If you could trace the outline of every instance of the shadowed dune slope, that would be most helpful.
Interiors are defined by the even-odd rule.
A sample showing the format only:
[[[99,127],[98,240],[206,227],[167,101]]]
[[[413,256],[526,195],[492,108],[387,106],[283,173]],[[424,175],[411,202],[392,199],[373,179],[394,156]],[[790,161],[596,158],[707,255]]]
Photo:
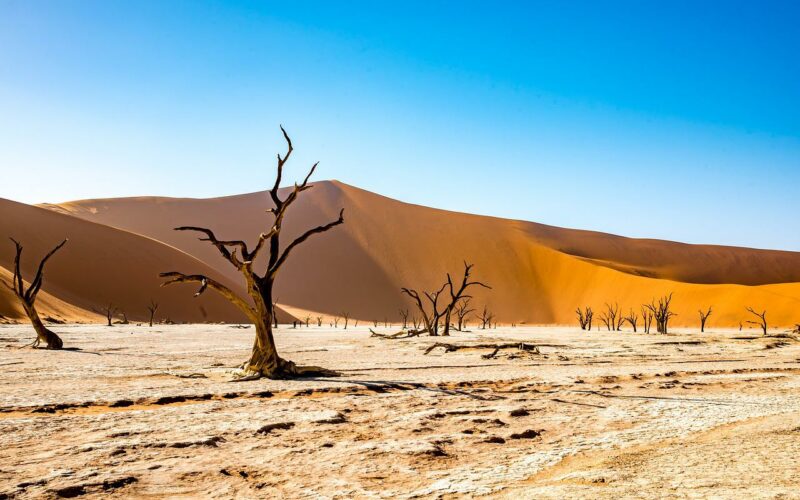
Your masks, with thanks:
[[[800,319],[800,257],[798,253],[632,239],[592,232],[557,228],[533,223],[456,213],[402,203],[334,181],[322,181],[302,196],[287,216],[283,245],[302,230],[335,219],[340,207],[345,207],[345,224],[312,239],[297,249],[276,282],[279,302],[307,310],[335,314],[345,311],[364,320],[398,317],[398,309],[410,305],[399,293],[400,286],[439,288],[447,271],[459,275],[464,259],[475,264],[475,277],[493,285],[492,291],[474,290],[476,306],[488,304],[502,322],[572,323],[577,305],[592,305],[597,311],[606,301],[619,303],[626,312],[661,294],[675,292],[676,325],[696,325],[699,309],[713,305],[715,310],[709,325],[734,326],[747,319],[745,305],[768,310],[771,323],[787,325]],[[243,239],[252,243],[272,218],[264,212],[270,205],[267,195],[262,192],[211,199],[185,199],[152,197],[88,200],[46,206],[54,210],[147,236],[178,248],[236,280],[235,271],[206,243],[198,241],[196,235],[172,231],[176,225],[198,225],[213,228],[221,239]]]
[[[36,301],[37,309],[42,320],[46,322],[53,320],[75,322],[96,322],[100,320],[100,316],[96,314],[65,302],[42,290],[39,294]],[[28,320],[17,297],[6,287],[0,285],[0,323],[11,321]],[[0,279],[11,284],[14,274],[5,268],[0,267]]]
[[[23,276],[28,278],[34,274],[40,258],[62,239],[68,237],[70,241],[46,264],[43,290],[63,301],[86,311],[101,307],[111,302],[126,312],[130,320],[143,320],[146,316],[146,306],[152,297],[161,304],[157,317],[180,321],[200,322],[206,320],[240,321],[244,319],[242,314],[222,298],[208,293],[196,299],[192,297],[194,289],[184,284],[160,289],[159,272],[181,268],[193,272],[207,273],[235,287],[229,280],[198,260],[176,249],[147,237],[40,208],[0,199],[0,234],[14,237],[23,244],[22,266]],[[9,270],[13,266],[14,250],[12,242],[0,242],[0,265]],[[69,320],[83,319],[78,315]]]

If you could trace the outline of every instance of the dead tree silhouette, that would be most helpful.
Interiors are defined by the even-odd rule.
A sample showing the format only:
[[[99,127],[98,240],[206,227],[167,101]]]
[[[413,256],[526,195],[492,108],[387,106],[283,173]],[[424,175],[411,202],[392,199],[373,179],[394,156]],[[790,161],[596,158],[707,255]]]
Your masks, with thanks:
[[[439,336],[439,325],[441,318],[445,311],[439,309],[439,299],[447,284],[445,283],[437,290],[433,292],[423,291],[423,294],[430,304],[430,312],[427,310],[419,293],[415,289],[402,288],[401,292],[411,297],[420,312],[424,326],[423,334],[427,332],[430,336]]]
[[[99,314],[101,314],[106,317],[107,322],[106,326],[111,327],[113,320],[114,316],[119,310],[114,304],[110,302],[107,306],[104,306],[97,309],[93,308],[93,310]]]
[[[494,318],[494,314],[489,311],[487,306],[485,305],[479,318],[481,322],[481,329],[485,330],[488,325],[491,329],[491,323]]]
[[[149,315],[149,326],[152,327],[154,322],[154,318],[157,311],[159,307],[159,305],[155,300],[151,298],[147,308]]]
[[[492,289],[487,285],[479,281],[471,281],[471,272],[474,265],[465,261],[463,275],[459,285],[455,284],[450,273],[446,273],[446,282],[437,290],[433,292],[422,291],[431,309],[426,308],[421,295],[415,289],[401,288],[401,292],[411,297],[421,314],[425,328],[431,336],[438,336],[440,323],[442,323],[441,336],[449,336],[452,313],[459,301],[473,297],[465,293],[470,286],[477,286]],[[447,289],[450,301],[446,304],[440,304],[445,289]]]
[[[471,313],[475,312],[475,309],[471,307],[471,297],[463,297],[455,308],[455,311],[457,319],[457,330],[462,332],[466,325],[466,320]]]
[[[656,323],[658,333],[664,334],[668,334],[668,324],[670,319],[677,315],[670,311],[671,303],[673,297],[673,293],[670,294],[658,299],[658,303],[656,303],[655,299],[649,304],[645,304],[645,307],[650,310]]]
[[[267,211],[273,215],[274,219],[268,231],[261,234],[252,250],[241,240],[219,240],[211,229],[191,226],[178,227],[177,231],[192,231],[202,233],[201,241],[208,241],[242,274],[252,304],[221,283],[209,277],[197,274],[191,275],[173,271],[161,273],[160,277],[169,279],[162,286],[178,283],[199,283],[200,287],[194,296],[199,296],[210,287],[239,308],[256,327],[256,335],[250,358],[243,365],[239,380],[249,380],[262,377],[277,378],[326,373],[334,373],[317,367],[299,367],[292,362],[281,358],[278,354],[273,335],[273,320],[275,316],[273,290],[275,280],[281,268],[293,251],[312,236],[323,233],[344,222],[342,208],[336,220],[307,230],[282,249],[280,240],[285,214],[301,193],[313,187],[307,183],[317,167],[317,162],[313,165],[303,181],[293,187],[285,198],[281,198],[279,189],[282,179],[283,169],[293,150],[291,139],[281,125],[281,131],[287,144],[287,151],[284,156],[277,154],[277,173],[273,187],[268,192],[274,206]],[[267,265],[262,275],[253,268],[257,259],[264,248],[268,248],[269,255]]]
[[[465,260],[464,265],[464,273],[460,284],[456,288],[451,277],[450,273],[447,273],[447,285],[449,292],[451,301],[446,307],[444,317],[445,318],[444,325],[443,335],[448,337],[451,324],[450,319],[453,311],[457,304],[463,299],[472,299],[472,296],[465,294],[466,290],[472,286],[479,286],[488,289],[492,288],[480,281],[470,281],[471,273],[474,264],[468,264]]]
[[[767,335],[768,331],[768,323],[766,317],[767,310],[760,313],[756,312],[752,307],[746,307],[746,310],[760,319],[757,321],[747,321],[747,323],[756,325],[760,328],[765,336]]]
[[[637,326],[639,318],[638,314],[631,309],[628,315],[621,318],[621,322],[624,321],[628,322],[632,328],[634,333],[637,333]]]
[[[641,313],[643,325],[644,333],[649,334],[652,326],[653,318],[652,312],[645,305],[641,305]]]
[[[43,274],[45,265],[52,256],[66,244],[66,238],[43,257],[39,264],[34,278],[26,289],[21,270],[20,264],[23,247],[17,240],[10,238],[15,246],[15,254],[12,283],[0,280],[6,287],[12,291],[19,300],[37,335],[36,339],[30,346],[37,347],[44,344],[45,348],[54,350],[63,348],[63,341],[57,334],[45,327],[39,316],[35,306],[37,296],[41,289],[43,282]]]
[[[704,313],[703,309],[698,311],[700,317],[701,327],[701,333],[703,333],[705,329],[706,324],[708,317],[713,313],[711,305]]]
[[[407,308],[405,309],[400,309],[399,312],[401,317],[402,323],[402,328],[403,330],[407,329],[408,325],[409,310]],[[377,327],[377,323],[375,326]]]
[[[343,327],[345,330],[347,329],[350,316],[350,313],[348,312],[342,312],[341,315],[342,316],[344,320],[344,324]]]
[[[578,318],[581,329],[591,331],[593,316],[593,312],[592,308],[587,306],[583,311],[580,307],[576,309],[576,313]]]

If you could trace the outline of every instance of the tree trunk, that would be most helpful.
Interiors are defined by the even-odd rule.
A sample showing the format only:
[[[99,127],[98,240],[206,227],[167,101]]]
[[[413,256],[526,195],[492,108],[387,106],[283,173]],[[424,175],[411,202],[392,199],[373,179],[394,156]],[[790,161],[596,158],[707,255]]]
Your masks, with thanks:
[[[289,377],[297,374],[296,366],[293,362],[285,360],[279,357],[276,348],[272,331],[272,318],[268,316],[262,316],[256,324],[256,335],[250,359],[247,362],[243,367],[246,372],[251,372],[269,378],[276,379]]]
[[[37,334],[36,345],[44,344],[47,349],[61,349],[63,346],[63,341],[59,336],[47,328],[45,326],[39,317],[37,312],[33,306],[31,305],[24,304],[24,309],[31,322],[33,327]]]

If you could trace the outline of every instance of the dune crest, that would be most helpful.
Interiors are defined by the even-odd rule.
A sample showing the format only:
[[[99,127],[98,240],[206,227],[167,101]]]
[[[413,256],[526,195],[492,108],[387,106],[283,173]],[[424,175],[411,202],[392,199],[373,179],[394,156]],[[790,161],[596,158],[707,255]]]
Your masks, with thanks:
[[[698,309],[715,306],[709,325],[736,326],[746,318],[745,306],[768,310],[773,324],[793,324],[800,309],[800,253],[627,238],[613,235],[440,210],[400,202],[335,181],[320,181],[298,202],[286,221],[286,235],[293,238],[302,227],[335,217],[340,207],[345,207],[346,223],[336,231],[321,236],[297,251],[294,261],[288,263],[276,285],[278,301],[294,308],[335,315],[345,312],[363,320],[398,320],[399,309],[410,306],[398,291],[403,286],[438,288],[446,272],[457,272],[464,259],[475,264],[475,276],[494,286],[492,291],[475,291],[475,305],[489,305],[499,322],[572,324],[575,308],[581,304],[601,308],[605,302],[617,302],[625,312],[666,293],[675,292],[676,325],[695,325],[698,321]],[[44,206],[50,210],[146,237],[183,251],[238,284],[237,277],[213,249],[192,236],[171,230],[179,225],[200,225],[211,228],[222,238],[244,238],[252,243],[268,224],[270,201],[264,191],[240,195],[206,199],[148,197],[84,200]]]

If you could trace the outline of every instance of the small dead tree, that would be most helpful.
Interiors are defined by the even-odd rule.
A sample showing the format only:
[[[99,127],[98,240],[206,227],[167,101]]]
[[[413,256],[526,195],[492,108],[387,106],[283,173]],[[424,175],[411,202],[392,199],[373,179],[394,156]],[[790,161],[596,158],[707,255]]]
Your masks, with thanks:
[[[344,320],[343,329],[347,329],[350,316],[350,313],[348,312],[342,312],[341,315],[342,316]]]
[[[149,314],[149,326],[152,327],[154,322],[154,318],[157,311],[159,307],[159,305],[155,300],[151,298],[150,302],[147,306],[147,310]]]
[[[421,322],[418,316],[414,315],[411,320],[413,327],[414,330],[419,330],[421,325]],[[377,328],[377,323],[376,326]]]
[[[334,328],[338,328],[338,325],[341,318],[339,316],[335,316],[333,319],[333,324]]]
[[[487,324],[491,329],[491,323],[494,318],[494,314],[490,312],[487,306],[484,307],[479,318],[481,322],[481,329],[484,330],[487,328]]]
[[[128,325],[129,323],[125,310],[121,310],[120,312],[122,316],[122,319],[118,322],[119,324]]]
[[[708,318],[712,313],[712,307],[710,306],[705,312],[702,310],[698,310],[699,315],[700,317],[701,329],[701,333],[703,333],[705,329],[706,323]]]
[[[273,328],[277,329],[279,326],[278,322],[277,309],[277,301],[273,301],[271,304],[271,312],[272,318]]]
[[[106,326],[110,327],[113,325],[113,321],[114,315],[118,313],[118,308],[112,303],[110,303],[106,306],[101,307],[98,309],[92,309],[96,312],[105,316],[107,322]]]
[[[404,330],[407,329],[408,325],[409,310],[407,308],[405,309],[400,309],[399,311],[402,321],[402,328],[400,328]]]
[[[619,306],[617,302],[613,306],[607,303],[604,305],[606,306],[605,319],[604,323],[606,324],[609,330],[620,331],[623,320],[619,311]]]
[[[439,336],[439,325],[441,318],[445,311],[444,309],[440,310],[439,298],[447,285],[445,282],[438,290],[431,292],[423,291],[424,296],[430,304],[430,311],[427,310],[420,295],[416,290],[405,288],[400,290],[413,299],[420,313],[426,330],[430,336]]]
[[[64,346],[62,339],[55,333],[45,327],[39,316],[35,306],[35,302],[43,283],[43,273],[46,262],[60,249],[67,243],[66,239],[49,251],[40,262],[33,280],[29,284],[26,290],[20,267],[20,263],[23,250],[23,246],[16,240],[11,238],[15,246],[15,254],[12,283],[0,280],[6,287],[12,291],[19,300],[37,335],[36,340],[30,345],[37,348],[43,344],[48,349],[60,349]]]
[[[653,318],[652,312],[644,305],[641,308],[641,313],[643,325],[644,333],[649,334],[652,326]]]
[[[277,172],[274,184],[269,193],[273,207],[267,211],[274,216],[268,230],[260,235],[252,249],[244,240],[219,240],[211,229],[188,226],[176,228],[176,230],[198,232],[205,236],[200,239],[213,245],[242,275],[250,301],[246,300],[222,283],[203,275],[189,275],[178,272],[163,272],[160,277],[169,279],[162,286],[178,283],[199,283],[200,287],[194,296],[199,296],[209,288],[220,294],[239,308],[256,327],[256,336],[250,357],[242,366],[241,380],[249,380],[262,377],[281,378],[309,374],[332,373],[316,367],[301,368],[279,356],[273,336],[273,321],[275,314],[273,289],[276,277],[293,250],[313,236],[323,233],[343,223],[343,208],[336,220],[307,230],[282,248],[280,239],[285,215],[301,193],[313,187],[307,183],[318,165],[313,165],[303,181],[293,187],[285,197],[281,197],[280,188],[284,166],[293,151],[292,143],[286,131],[280,127],[288,148],[284,156],[277,155]],[[264,273],[258,273],[254,267],[263,249],[268,249],[268,257]]]
[[[457,321],[457,331],[463,331],[466,326],[466,320],[471,313],[475,312],[475,309],[471,307],[471,297],[465,297],[456,305],[455,310]]]
[[[472,296],[465,294],[466,290],[472,286],[479,286],[487,289],[491,289],[491,287],[479,281],[470,281],[471,271],[475,264],[469,264],[464,260],[464,271],[462,279],[458,287],[454,286],[450,273],[447,273],[447,284],[451,300],[445,309],[445,315],[443,336],[448,336],[451,324],[450,320],[453,311],[459,302],[465,299],[471,299]]]
[[[576,313],[578,318],[579,324],[582,330],[587,330],[591,331],[592,320],[593,318],[593,313],[592,308],[587,306],[583,311],[580,307],[576,309]]]
[[[756,312],[752,307],[746,307],[746,310],[758,318],[758,321],[747,321],[747,323],[755,325],[759,327],[762,331],[765,336],[768,334],[768,323],[766,317],[767,310],[765,310],[760,313]]]
[[[656,323],[658,333],[664,334],[668,334],[668,323],[672,317],[677,315],[670,310],[673,295],[671,292],[670,294],[658,299],[658,303],[656,303],[655,299],[649,304],[645,305],[651,312]]]
[[[316,318],[317,322],[317,326],[320,327],[322,326],[322,316],[317,316]]]
[[[412,298],[420,313],[426,329],[431,336],[438,336],[440,332],[439,328],[441,322],[442,328],[441,335],[448,337],[451,325],[451,318],[453,311],[461,300],[472,297],[465,293],[470,286],[479,286],[490,289],[488,285],[478,281],[471,281],[471,271],[474,265],[464,262],[464,271],[462,279],[458,285],[455,284],[450,273],[446,275],[446,282],[437,290],[433,292],[422,291],[430,309],[426,307],[419,292],[413,289],[401,288],[401,292]],[[441,302],[445,288],[448,288],[449,303],[445,304]]]
[[[628,322],[632,328],[634,333],[638,332],[637,331],[637,326],[639,318],[638,314],[631,309],[628,315],[623,317],[622,320]]]

